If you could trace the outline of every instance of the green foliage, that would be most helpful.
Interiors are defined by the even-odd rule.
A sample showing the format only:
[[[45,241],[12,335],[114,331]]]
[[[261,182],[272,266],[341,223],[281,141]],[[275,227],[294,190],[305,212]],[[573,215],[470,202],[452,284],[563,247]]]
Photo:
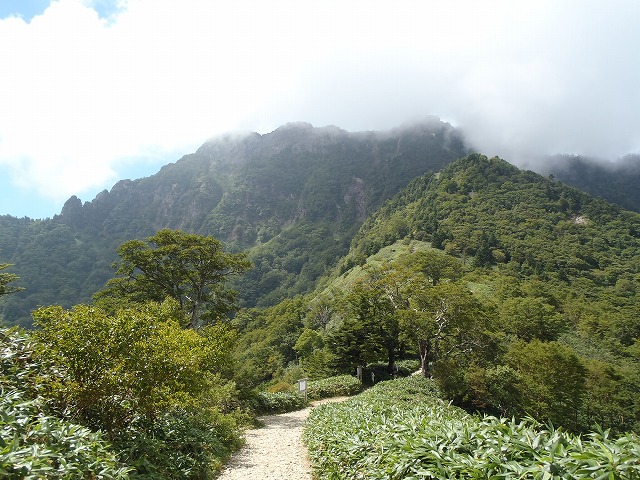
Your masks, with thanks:
[[[314,330],[305,327],[293,348],[301,359],[305,359],[312,355],[314,351],[323,348],[324,342],[321,334]]]
[[[42,305],[58,304],[68,307],[77,303],[90,301],[92,294],[104,285],[110,274],[109,264],[113,261],[113,248],[110,244],[102,245],[103,235],[97,235],[84,241],[74,235],[70,227],[48,220],[15,219],[7,216],[0,216],[0,251],[10,259],[9,263],[15,264],[19,270],[20,279],[15,281],[15,286],[25,289],[3,297],[0,307],[7,323],[13,325],[31,326],[31,311]]]
[[[27,335],[16,330],[0,330],[1,346],[0,359],[2,371],[0,377],[0,477],[10,479],[42,478],[61,479],[83,478],[92,479],[126,479],[130,469],[124,467],[117,457],[115,450],[104,440],[102,435],[81,426],[51,415],[45,398],[41,396],[41,380],[51,375],[48,368],[34,360],[34,343]]]
[[[575,479],[592,478],[609,478],[632,479],[640,476],[640,439],[633,435],[611,438],[607,432],[596,432],[582,438],[532,421],[519,421],[488,417],[473,417],[439,400],[435,389],[429,391],[431,383],[424,378],[412,377],[407,379],[385,382],[346,402],[318,407],[311,412],[304,433],[304,440],[309,449],[315,476],[320,479],[386,478],[390,479],[503,478]]]
[[[512,334],[523,340],[528,341],[535,339],[550,341],[556,339],[565,326],[561,317],[553,306],[546,303],[540,298],[523,297],[513,297],[505,301],[500,308],[500,315],[505,332]]]
[[[304,369],[309,379],[316,380],[330,377],[339,373],[339,372],[334,366],[340,362],[337,362],[334,355],[326,348],[316,350],[308,357],[304,361]]]
[[[308,403],[305,399],[304,396],[296,391],[282,391],[278,392],[259,392],[256,397],[254,403],[254,408],[257,412],[262,414],[283,413],[302,409],[308,405]]]
[[[34,335],[38,342],[38,357],[53,366],[56,375],[44,382],[54,408],[84,425],[106,432],[123,460],[135,468],[135,474],[143,478],[209,478],[231,451],[239,446],[238,428],[244,418],[237,410],[239,403],[235,385],[223,377],[231,372],[230,360],[236,333],[227,325],[221,324],[195,331],[181,328],[182,310],[175,300],[167,300],[162,304],[148,303],[121,310],[111,315],[93,306],[79,305],[68,311],[58,307],[43,307],[33,314],[39,329]]]
[[[640,400],[637,393],[640,389],[640,370],[633,365],[618,366],[610,363],[596,360],[589,360],[584,363],[586,371],[586,386],[583,396],[583,405],[579,412],[580,423],[594,430],[599,425],[605,425],[614,432],[621,433],[629,431],[640,432]]]
[[[354,395],[362,390],[362,384],[357,378],[350,375],[341,375],[308,382],[307,389],[308,398],[312,400],[341,396],[350,396]]]
[[[110,432],[124,428],[138,416],[151,419],[176,406],[195,402],[207,389],[211,381],[211,372],[220,367],[229,354],[231,337],[226,342],[211,345],[205,336],[180,326],[180,313],[176,303],[168,301],[162,304],[150,304],[120,311],[112,316],[95,307],[79,305],[68,311],[58,307],[46,307],[34,312],[35,324],[41,329],[34,333],[42,346],[40,354],[46,360],[57,363],[65,375],[58,385],[52,385],[53,393],[85,423]]]
[[[180,480],[185,479],[212,479],[231,453],[241,447],[242,442],[238,435],[238,423],[235,417],[212,409],[188,409],[178,408],[160,416],[152,423],[140,419],[127,427],[114,442],[114,446],[118,449],[120,458],[133,468],[132,478],[141,480],[162,479]]]
[[[417,371],[420,367],[420,361],[417,359],[405,359],[396,361],[396,370],[398,375],[403,377],[408,376],[412,374]]]
[[[284,367],[297,359],[295,347],[304,329],[304,319],[306,312],[306,302],[301,296],[284,301],[277,305],[266,309],[251,309],[239,311],[232,323],[238,331],[240,336],[234,356],[236,362],[239,368],[236,377],[239,384],[250,389],[280,376]]]
[[[100,305],[112,307],[115,301],[115,309],[128,302],[163,301],[167,296],[177,301],[189,317],[189,325],[194,328],[199,327],[204,323],[217,320],[233,310],[235,293],[224,286],[229,276],[241,273],[250,268],[250,263],[244,254],[225,253],[221,242],[212,237],[201,236],[167,229],[163,229],[145,240],[130,240],[119,247],[117,251],[122,260],[117,265],[116,275],[121,275],[109,281],[106,288],[94,296]]]
[[[43,403],[41,399],[27,400],[21,392],[15,390],[9,391],[0,388],[0,430],[2,434],[0,441],[0,477],[8,479],[34,479],[38,478],[59,479],[122,479],[129,478],[128,473],[130,469],[121,465],[114,452],[100,434],[93,432],[86,428],[43,413]]]
[[[431,365],[448,359],[448,358],[470,353],[481,348],[485,342],[483,336],[487,323],[487,316],[482,306],[475,298],[470,291],[461,284],[446,282],[414,291],[409,299],[411,309],[402,315],[400,327],[404,337],[417,343],[422,364],[423,375],[429,377],[431,373]]]
[[[325,340],[326,348],[329,353],[332,368],[342,373],[355,371],[357,366],[362,365],[378,360],[380,352],[379,345],[376,338],[372,338],[369,342],[369,331],[373,329],[373,324],[364,324],[357,319],[347,317],[339,327],[328,334]]]
[[[383,280],[383,273],[376,270],[360,281],[355,283],[345,295],[346,305],[346,318],[341,325],[329,333],[326,340],[326,344],[334,359],[334,364],[340,371],[345,372],[353,371],[358,365],[365,365],[380,358],[387,358],[389,371],[393,368],[397,351],[399,346],[398,342],[399,326],[393,303],[384,291],[386,284]]]
[[[15,292],[23,290],[23,288],[9,285],[9,283],[16,281],[19,277],[14,274],[3,272],[0,275],[0,295],[4,295]],[[3,270],[13,265],[8,264],[0,264],[0,270]]]
[[[522,391],[527,393],[522,396],[521,407],[523,411],[537,419],[557,425],[563,425],[574,428],[578,425],[578,413],[582,405],[582,398],[585,390],[586,370],[579,359],[570,348],[555,342],[542,342],[538,340],[534,340],[528,343],[516,342],[511,346],[506,356],[507,364],[518,372]]]

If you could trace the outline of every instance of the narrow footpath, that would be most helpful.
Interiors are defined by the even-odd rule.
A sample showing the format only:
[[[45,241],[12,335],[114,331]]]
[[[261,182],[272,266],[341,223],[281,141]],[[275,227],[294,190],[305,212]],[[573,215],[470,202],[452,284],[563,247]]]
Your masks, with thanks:
[[[282,414],[265,416],[260,418],[264,426],[258,429],[247,430],[245,434],[246,443],[244,447],[233,455],[219,476],[219,480],[245,480],[250,479],[273,480],[312,480],[311,471],[306,449],[302,443],[301,438],[304,424],[312,408],[322,403],[346,400],[345,396],[313,402],[310,407],[298,411]]]

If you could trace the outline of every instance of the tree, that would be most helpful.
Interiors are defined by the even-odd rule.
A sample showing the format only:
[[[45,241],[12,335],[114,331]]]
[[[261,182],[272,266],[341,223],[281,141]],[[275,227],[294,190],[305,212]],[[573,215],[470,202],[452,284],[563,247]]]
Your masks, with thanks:
[[[100,304],[114,310],[124,302],[143,303],[147,301],[163,301],[167,296],[177,300],[189,319],[189,327],[196,328],[210,320],[216,320],[234,309],[236,293],[225,287],[225,283],[231,275],[239,274],[250,268],[251,264],[244,253],[233,254],[224,252],[222,243],[213,237],[190,234],[177,230],[163,229],[145,240],[131,240],[121,245],[116,251],[122,260],[114,264],[118,277],[108,281],[106,288],[93,297]],[[202,313],[206,310],[208,318]]]
[[[441,280],[446,279],[456,280],[462,275],[462,264],[453,256],[444,254],[436,250],[425,250],[408,256],[400,262],[402,266],[409,268],[412,272],[424,274],[424,279],[433,285],[437,285]]]
[[[571,348],[556,342],[545,342],[535,339],[528,343],[521,341],[514,342],[510,347],[505,357],[507,365],[517,371],[521,380],[521,410],[541,421],[549,421],[556,425],[562,425],[575,429],[578,425],[578,417],[585,392],[585,385],[587,374],[585,367]]]
[[[332,365],[339,373],[353,372],[357,366],[366,364],[378,359],[380,354],[379,345],[371,342],[368,333],[368,326],[354,318],[348,318],[343,321],[339,328],[330,332],[325,339],[325,345],[330,355],[332,361]]]
[[[389,373],[393,372],[397,351],[399,347],[399,325],[395,307],[391,298],[387,293],[388,285],[383,275],[379,275],[375,271],[369,279],[354,286],[347,298],[356,321],[364,328],[365,341],[362,347],[370,352],[371,356],[385,355],[387,360],[387,369]]]
[[[422,374],[429,379],[432,374],[431,365],[441,359],[470,352],[481,345],[480,337],[484,329],[485,314],[482,307],[468,289],[456,283],[448,282],[432,286],[425,284],[419,290],[416,286],[409,300],[410,304],[409,308],[403,311],[401,319],[401,329],[404,338],[417,342],[421,361]]]
[[[560,332],[562,327],[562,318],[555,311],[553,307],[539,298],[533,297],[514,297],[505,301],[500,308],[500,316],[504,330],[508,333],[515,334],[518,338],[529,341],[535,338],[545,341],[555,340]]]
[[[17,275],[9,273],[0,273],[0,295],[4,295],[15,292],[20,291],[25,289],[21,287],[9,286],[8,284],[20,278]],[[11,264],[0,264],[0,270],[3,270],[11,266]]]
[[[324,346],[324,341],[320,333],[314,330],[307,328],[305,328],[300,335],[293,348],[300,359],[304,359],[312,355],[314,351],[322,349]]]

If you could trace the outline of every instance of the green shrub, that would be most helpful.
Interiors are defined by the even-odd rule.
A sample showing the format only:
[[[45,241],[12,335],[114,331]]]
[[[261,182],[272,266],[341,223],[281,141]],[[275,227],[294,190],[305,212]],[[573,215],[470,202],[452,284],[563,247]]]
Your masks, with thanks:
[[[115,446],[119,448],[121,457],[128,464],[135,468],[132,478],[141,480],[162,479],[170,480],[214,478],[216,472],[232,452],[240,447],[242,443],[237,434],[237,425],[233,418],[210,409],[199,411],[176,409],[151,423],[141,418],[129,426],[120,439],[115,442]]]
[[[9,392],[0,391],[0,414],[2,418],[0,425],[2,436],[0,440],[0,477],[10,479],[36,478],[59,479],[83,478],[90,479],[123,479],[128,478],[129,469],[120,464],[114,452],[100,434],[92,432],[88,429],[40,412],[40,402],[36,400],[25,401],[17,391]]]
[[[402,360],[396,361],[396,366],[398,375],[405,377],[411,375],[415,372],[419,370],[421,366],[420,360],[416,359],[406,359]]]
[[[341,376],[331,377],[325,379],[308,382],[307,389],[307,394],[309,399],[314,400],[339,396],[350,396],[360,392],[362,389],[362,385],[358,379],[349,375],[339,375]]]
[[[640,479],[640,439],[633,434],[614,439],[606,432],[597,432],[581,437],[542,425],[532,420],[520,421],[472,416],[438,398],[438,388],[430,381],[418,376],[382,383],[345,402],[320,406],[312,411],[306,425],[303,437],[309,451],[316,478],[334,480],[372,478],[399,479],[445,479],[454,478],[487,479],[491,478],[570,479],[596,478],[603,479]]]
[[[411,375],[420,368],[420,364],[419,360],[401,360],[395,362],[394,371],[391,373],[388,372],[388,362],[376,362],[368,363],[363,370],[363,384],[370,386],[379,382],[390,380]]]
[[[278,392],[259,392],[254,401],[254,407],[257,413],[261,414],[274,413],[283,413],[302,409],[308,405],[308,401],[305,400],[304,396],[296,391],[282,391]]]
[[[52,405],[75,421],[96,430],[103,430],[121,453],[122,460],[136,469],[130,476],[147,479],[199,479],[212,477],[223,461],[240,443],[237,415],[233,413],[239,404],[235,384],[222,376],[228,373],[235,332],[225,325],[216,325],[196,331],[181,328],[181,312],[176,302],[166,300],[163,304],[151,303],[121,310],[112,315],[92,306],[79,305],[70,310],[54,307],[42,308],[33,314],[39,329],[34,335],[39,344],[38,358],[53,365],[58,375],[46,382],[52,395]]]
[[[275,381],[277,382],[273,384],[268,387],[267,391],[271,393],[286,392],[290,392],[294,391],[294,387],[291,384],[284,381]]]
[[[116,453],[103,438],[101,434],[49,414],[46,400],[39,394],[42,389],[37,380],[51,375],[44,366],[34,361],[33,356],[34,343],[28,334],[15,330],[1,329],[0,334],[0,477],[10,479],[37,478],[60,479],[82,478],[93,479],[128,479],[128,469],[118,461]]]

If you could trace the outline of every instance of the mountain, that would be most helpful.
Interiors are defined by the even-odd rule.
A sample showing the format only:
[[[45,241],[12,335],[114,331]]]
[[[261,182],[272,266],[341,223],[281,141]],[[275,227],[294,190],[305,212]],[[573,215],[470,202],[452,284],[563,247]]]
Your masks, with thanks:
[[[375,378],[389,378],[394,360],[432,354],[433,374],[447,398],[465,409],[509,417],[529,416],[577,431],[587,431],[597,424],[617,432],[640,429],[640,316],[640,215],[560,182],[514,166],[501,159],[471,153],[438,171],[419,176],[367,218],[353,239],[349,252],[332,274],[312,295],[290,299],[270,308],[241,311],[233,322],[241,332],[238,360],[244,379],[253,379],[254,385],[283,378],[300,365],[310,377],[352,372],[356,366],[385,361]]]
[[[551,275],[564,281],[570,278],[587,277],[602,284],[612,284],[622,276],[621,265],[626,265],[625,275],[636,276],[640,249],[640,218],[638,214],[531,171],[521,170],[503,160],[474,154],[451,164],[436,174],[424,175],[415,179],[399,194],[384,205],[366,221],[354,239],[347,263],[356,263],[384,246],[406,237],[430,241],[439,248],[463,257],[474,257],[480,263],[509,265],[521,272],[547,277]]]
[[[224,136],[210,140],[194,153],[164,167],[155,175],[135,180],[123,180],[86,203],[74,196],[66,202],[60,214],[49,220],[35,221],[0,216],[0,250],[3,262],[12,263],[26,290],[3,300],[3,317],[6,322],[29,325],[29,312],[38,305],[57,304],[67,306],[86,301],[114,274],[111,268],[117,246],[130,239],[148,237],[161,228],[181,229],[190,232],[216,236],[231,250],[247,250],[256,267],[236,285],[245,306],[274,304],[285,297],[312,289],[316,281],[347,252],[353,235],[368,215],[417,176],[429,171],[434,172],[467,153],[462,138],[453,127],[434,118],[389,131],[349,133],[336,127],[315,128],[307,123],[290,123],[266,135],[254,133]]]
[[[430,357],[446,396],[465,408],[511,417],[534,413],[535,417],[582,431],[598,423],[621,432],[640,428],[639,310],[640,303],[640,215],[546,176],[520,169],[500,159],[467,152],[458,133],[447,124],[432,120],[387,132],[348,133],[335,127],[315,128],[307,124],[289,124],[267,135],[249,134],[216,138],[150,177],[122,181],[87,204],[73,196],[54,219],[39,221],[0,216],[2,262],[12,263],[27,290],[2,297],[4,321],[29,325],[29,311],[37,305],[71,305],[88,300],[111,276],[115,248],[128,239],[148,237],[164,226],[218,237],[231,250],[246,250],[256,267],[234,284],[244,307],[232,320],[239,336],[235,351],[237,384],[244,389],[294,379],[294,373],[315,376],[345,372],[386,355],[382,374],[390,375],[395,358],[417,357],[416,333],[439,334],[445,329],[418,326],[414,321],[436,319],[454,315],[460,323],[447,340],[433,337],[434,348],[451,357]],[[409,268],[417,274],[402,284]]]
[[[551,158],[549,165],[546,169],[549,174],[566,183],[576,187],[595,196],[601,197],[631,210],[640,211],[640,166],[640,155],[628,155],[614,163],[600,161],[586,157],[566,155],[559,155]]]

